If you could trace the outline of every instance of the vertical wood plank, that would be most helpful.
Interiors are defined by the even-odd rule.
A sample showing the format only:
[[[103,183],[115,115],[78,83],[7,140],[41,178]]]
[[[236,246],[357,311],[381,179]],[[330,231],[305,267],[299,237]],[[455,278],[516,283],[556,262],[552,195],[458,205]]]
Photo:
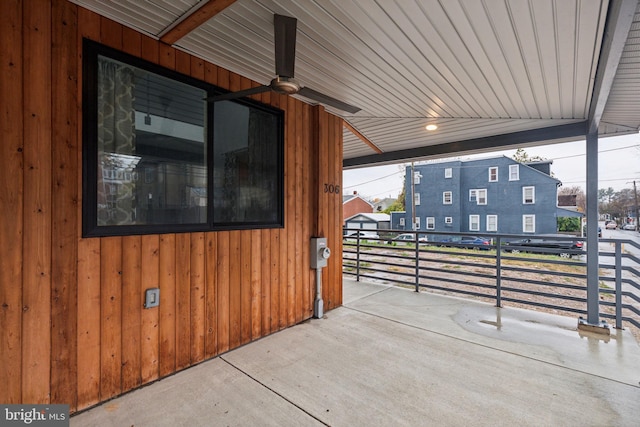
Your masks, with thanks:
[[[176,339],[176,369],[183,369],[190,365],[191,353],[191,329],[190,325],[191,315],[191,235],[186,233],[176,235]]]
[[[309,244],[305,245],[304,226],[306,221],[302,210],[303,206],[303,202],[307,195],[307,191],[304,186],[303,175],[303,136],[302,129],[303,103],[296,100],[295,117],[295,143],[296,147],[295,156],[295,181],[296,185],[295,210],[295,254],[294,259],[295,277],[294,281],[295,293],[294,319],[295,323],[302,321],[305,309],[303,308],[305,284],[307,275],[303,273],[303,247]]]
[[[52,137],[53,144],[52,157],[52,242],[51,335],[51,403],[69,403],[71,411],[75,411],[77,395],[77,282],[78,195],[77,178],[78,164],[77,160],[78,140],[77,132],[78,118],[78,95],[77,18],[77,7],[69,2],[60,0],[53,0],[52,5]]]
[[[295,163],[296,159],[296,128],[295,124],[296,116],[296,99],[288,96],[287,101],[286,130],[287,138],[286,168],[287,172],[285,174],[287,178],[286,187],[286,204],[287,218],[285,223],[285,227],[287,231],[287,302],[286,325],[288,326],[295,323],[296,291],[296,231],[298,227],[296,215],[296,199],[300,196],[297,192]]]
[[[154,308],[144,309],[141,314],[141,379],[143,384],[153,381],[159,377],[159,306]],[[141,237],[141,269],[142,279],[140,283],[140,294],[144,295],[146,289],[159,287],[159,268],[160,260],[159,255],[160,251],[159,240],[159,236],[155,235],[147,235]]]
[[[142,34],[128,27],[122,27],[122,50],[125,52],[135,56],[140,57],[141,53]]]
[[[218,253],[218,233],[206,233],[205,239],[206,243],[206,249],[204,291],[205,340],[204,345],[204,357],[211,357],[219,353],[219,348],[218,335],[219,333],[219,324],[222,320],[219,311],[218,291],[222,285],[218,281],[218,268],[219,264]],[[201,78],[210,83],[215,85],[218,81],[218,68],[211,63],[205,62],[196,58],[192,58],[191,69],[192,76],[195,78]],[[193,356],[195,360],[200,358],[200,354],[197,348],[193,348],[197,353]],[[220,326],[221,330],[225,326]],[[199,297],[199,293],[195,297]]]
[[[204,314],[205,318],[204,357],[212,357],[218,353],[218,309],[217,286],[217,272],[218,252],[217,233],[206,233],[205,237],[206,245],[205,272],[206,274],[205,279],[204,300],[205,298]],[[194,357],[194,361],[201,355],[198,351]]]
[[[280,241],[281,229],[270,229],[271,247],[270,257],[269,260],[271,273],[270,290],[270,313],[269,317],[270,325],[269,331],[272,332],[279,330],[280,308],[280,291],[281,283],[280,264],[281,266],[280,257],[281,250],[280,245]]]
[[[272,232],[268,229],[262,229],[261,234],[260,261],[260,277],[261,317],[260,321],[261,327],[261,336],[268,335],[271,331],[271,290],[272,292],[271,248]]]
[[[122,237],[101,238],[101,254],[102,258],[101,269],[101,296],[100,300],[101,316],[101,357],[100,364],[101,368],[100,391],[101,400],[106,400],[119,394],[122,389],[122,374],[121,370],[122,360],[122,339],[121,335],[122,323]]]
[[[279,241],[280,245],[279,258],[280,263],[277,269],[279,273],[279,301],[278,324],[278,329],[282,329],[287,326],[288,312],[288,289],[289,285],[288,268],[288,237],[291,221],[290,216],[292,213],[289,208],[288,198],[295,196],[291,193],[290,184],[291,174],[288,165],[288,160],[291,155],[291,150],[289,134],[286,130],[289,125],[289,118],[290,112],[288,106],[288,97],[283,95],[277,94],[278,104],[285,112],[284,151],[284,179],[283,183],[284,189],[284,209],[285,215],[284,222],[285,228],[279,231]]]
[[[252,285],[251,281],[252,257],[252,236],[251,231],[247,230],[240,231],[240,254],[238,259],[240,262],[240,280],[238,284],[240,291],[240,343],[245,344],[251,340],[252,332]]]
[[[141,314],[141,378],[143,384],[153,381],[160,376],[159,362],[160,358],[160,307],[144,309]],[[140,290],[142,296],[147,289],[160,287],[160,241],[157,235],[142,236],[142,278]],[[141,58],[157,64],[159,55],[159,43],[147,36],[141,35]]]
[[[48,381],[41,380],[50,376],[50,330],[48,326],[50,317],[51,257],[51,92],[51,8],[32,0],[26,0],[23,5],[24,17],[24,121],[24,225],[23,258],[28,261],[23,264],[22,369],[22,402],[48,403],[50,390]]]
[[[81,239],[78,244],[78,330],[77,334],[78,350],[78,366],[77,370],[78,386],[78,410],[94,405],[100,401],[100,391],[101,325],[100,306],[101,302],[100,275],[101,277],[100,239]]]
[[[2,365],[0,372],[0,402],[9,404],[21,402],[21,382],[22,278],[22,272],[23,192],[23,109],[22,84],[23,80],[22,47],[22,1],[11,0],[3,3],[0,19],[0,99],[0,131],[3,139],[0,145],[0,221],[0,299],[0,358]]]
[[[100,239],[78,239],[78,300],[77,361],[77,371],[78,395],[77,409],[81,410],[100,402],[100,344],[101,320],[99,307],[101,291],[100,282]],[[82,36],[96,41],[100,39],[100,16],[83,8],[78,8],[79,34],[76,54],[78,58],[78,75],[81,75]],[[78,166],[82,164],[82,155],[81,144],[78,144],[77,157]],[[82,173],[79,169],[77,175],[78,188],[82,187]],[[81,141],[82,126],[77,127],[78,141]],[[82,79],[78,80],[78,93],[82,92]],[[81,218],[78,214],[78,229],[81,229]],[[78,111],[78,122],[81,123],[81,111]]]
[[[140,386],[142,382],[141,371],[141,339],[143,295],[140,291],[140,284],[142,280],[142,241],[140,236],[127,236],[122,239],[122,308],[122,333],[121,338],[122,344],[122,390],[126,391]]]
[[[176,363],[176,238],[175,234],[160,235],[160,266],[159,275],[160,299],[159,312],[160,316],[159,323],[159,371],[161,378],[175,371]]]
[[[309,132],[310,127],[309,123],[311,118],[310,109],[311,108],[308,104],[304,104],[302,120],[303,126],[303,134],[304,140],[302,146],[303,154],[302,158],[303,168],[303,176],[302,178],[304,193],[302,208],[303,216],[303,229],[302,256],[303,261],[301,274],[303,275],[304,284],[303,289],[303,319],[311,318],[313,314],[313,309],[314,293],[312,287],[312,279],[314,271],[310,267],[310,252],[309,243],[311,235],[313,216],[313,212],[311,209],[311,200],[314,196],[311,178],[314,169],[311,166],[313,161],[310,148],[311,144],[311,136]]]
[[[217,301],[217,326],[218,352],[222,353],[226,351],[230,348],[230,261],[230,232],[222,232],[217,234],[217,265],[216,269]]]
[[[242,262],[241,257],[241,231],[234,230],[230,232],[229,243],[229,335],[229,344],[230,348],[235,348],[239,346],[241,342],[241,321],[242,313],[241,302],[242,298],[241,291],[241,266]]]
[[[186,325],[187,329],[179,333],[190,334],[190,344],[189,359],[192,364],[203,360],[205,353],[205,328],[207,327],[205,291],[206,270],[205,253],[205,233],[193,233],[190,237],[190,260],[191,268],[189,293],[190,303],[189,324]]]
[[[101,43],[105,44],[116,49],[122,50],[123,44],[123,26],[110,19],[101,16],[100,23],[100,33]]]
[[[250,321],[251,329],[250,340],[258,339],[261,335],[261,265],[261,230],[252,230],[250,238],[251,243],[250,254],[251,259],[250,263],[251,267],[250,274],[250,308],[251,314]]]
[[[335,253],[336,257],[333,259],[334,279],[334,307],[341,306],[343,301],[342,282],[343,277],[342,272],[342,226],[343,219],[342,208],[343,206],[341,197],[335,199],[332,209],[334,217],[334,225],[333,232]],[[335,148],[335,157],[339,160],[336,166],[335,178],[341,189],[343,185],[342,178],[343,175],[342,170],[343,136],[343,119],[334,115],[334,120]]]

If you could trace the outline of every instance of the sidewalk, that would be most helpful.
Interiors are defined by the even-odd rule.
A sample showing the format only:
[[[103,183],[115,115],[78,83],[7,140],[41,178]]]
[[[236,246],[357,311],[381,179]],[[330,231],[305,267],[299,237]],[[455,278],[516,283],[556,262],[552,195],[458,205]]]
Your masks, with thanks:
[[[423,426],[428,425],[475,426],[522,425],[541,426],[636,426],[640,418],[640,348],[629,332],[613,330],[609,342],[577,333],[575,319],[516,309],[501,309],[467,300],[414,292],[397,288],[355,282],[344,278],[344,306],[328,312],[325,319],[314,319],[262,339],[80,414],[71,419],[71,426],[308,426],[321,425],[344,426]]]

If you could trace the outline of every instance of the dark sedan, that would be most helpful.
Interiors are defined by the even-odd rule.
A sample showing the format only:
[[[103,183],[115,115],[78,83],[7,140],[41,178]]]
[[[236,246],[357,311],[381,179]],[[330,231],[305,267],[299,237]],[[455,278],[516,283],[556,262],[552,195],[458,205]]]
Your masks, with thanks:
[[[564,258],[570,258],[573,256],[578,256],[582,254],[584,243],[583,241],[556,238],[559,236],[550,236],[546,237],[542,237],[528,238],[505,243],[505,252],[518,253],[523,252],[545,254],[554,254]]]
[[[440,245],[450,247],[459,247],[469,249],[483,250],[487,250],[491,249],[491,240],[483,237],[467,236],[454,236],[441,240]]]

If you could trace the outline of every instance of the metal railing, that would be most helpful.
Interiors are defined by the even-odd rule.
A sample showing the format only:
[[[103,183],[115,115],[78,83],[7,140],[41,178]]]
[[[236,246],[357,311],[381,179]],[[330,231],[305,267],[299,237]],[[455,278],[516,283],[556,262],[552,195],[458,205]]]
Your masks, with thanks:
[[[585,239],[573,236],[554,236],[553,241],[566,242],[554,248],[520,246],[518,241],[532,236],[498,234],[490,235],[489,244],[460,241],[463,236],[480,237],[471,233],[414,232],[401,230],[367,231],[343,238],[343,274],[353,276],[358,281],[365,279],[439,293],[463,295],[494,303],[501,308],[506,301],[510,305],[542,308],[549,312],[585,315],[587,297],[586,250],[578,248],[568,249],[573,241],[585,246]],[[601,318],[614,320],[616,328],[623,328],[623,321],[640,329],[640,245],[632,240],[599,239],[599,305]],[[393,240],[399,234],[410,234],[415,237],[409,241]],[[346,234],[364,230],[347,229]]]

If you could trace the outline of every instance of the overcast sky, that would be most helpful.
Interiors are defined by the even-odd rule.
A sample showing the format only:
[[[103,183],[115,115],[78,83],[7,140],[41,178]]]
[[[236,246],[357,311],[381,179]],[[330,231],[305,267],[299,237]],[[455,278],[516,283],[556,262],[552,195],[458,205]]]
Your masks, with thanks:
[[[599,139],[599,183],[598,188],[606,188],[611,187],[616,191],[626,188],[633,188],[631,181],[636,180],[636,184],[640,190],[640,134]],[[389,197],[396,198],[402,189],[405,167],[408,163],[401,164],[345,170],[343,174],[343,194],[352,194],[355,190],[363,197],[372,199]],[[539,156],[553,161],[551,169],[555,176],[567,187],[579,186],[586,191],[586,149],[584,140],[576,142],[526,148],[526,153],[530,156]],[[516,150],[508,150],[491,153],[459,157],[460,160],[467,160],[505,155],[509,158],[513,156]]]

